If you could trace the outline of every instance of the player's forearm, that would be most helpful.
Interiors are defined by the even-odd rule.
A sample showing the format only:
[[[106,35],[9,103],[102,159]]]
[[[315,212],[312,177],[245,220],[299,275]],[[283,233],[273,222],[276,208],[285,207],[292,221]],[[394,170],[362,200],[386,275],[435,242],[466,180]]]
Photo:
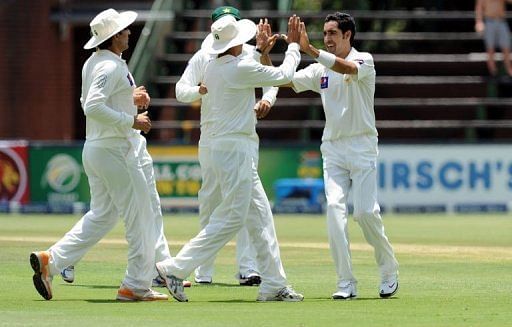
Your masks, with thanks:
[[[200,87],[196,86],[188,85],[179,81],[176,85],[175,94],[176,92],[176,97],[177,101],[185,103],[190,103],[198,100],[202,97],[199,91]]]
[[[273,106],[275,103],[278,91],[278,87],[264,87],[263,90],[262,100],[266,100],[267,101]]]
[[[100,101],[95,101],[93,98],[92,100],[86,101],[84,105],[84,112],[87,117],[94,120],[106,125],[115,126],[120,126],[131,127],[133,123],[133,117],[123,112],[119,112],[114,110],[109,107],[104,103]]]
[[[309,48],[305,52],[321,64],[334,71],[339,73],[346,74],[357,74],[357,66],[352,62],[346,60],[342,58],[336,56],[323,50],[316,49],[313,45],[309,45]]]
[[[286,80],[279,81],[282,82],[276,84],[284,84],[290,82],[300,62],[301,58],[299,48],[300,50],[299,44],[295,43],[291,43],[288,45],[288,49],[285,54],[285,58],[283,62],[279,67],[282,70]]]

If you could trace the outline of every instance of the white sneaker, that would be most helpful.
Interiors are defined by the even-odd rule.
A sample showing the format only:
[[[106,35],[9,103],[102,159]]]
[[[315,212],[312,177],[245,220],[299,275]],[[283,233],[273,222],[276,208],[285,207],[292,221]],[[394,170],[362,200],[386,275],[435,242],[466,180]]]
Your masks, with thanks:
[[[261,277],[256,271],[250,270],[246,275],[240,274],[242,273],[237,274],[237,277],[241,286],[256,286],[261,284]]]
[[[199,284],[211,284],[212,282],[212,277],[210,276],[195,276],[194,281]]]
[[[116,299],[120,301],[152,301],[167,300],[168,296],[165,294],[157,292],[151,289],[143,290],[134,290],[122,285],[118,290],[117,294]]]
[[[159,276],[158,276],[152,280],[152,287],[166,287],[166,285],[164,279]]]
[[[188,298],[184,292],[183,279],[180,279],[175,276],[166,274],[162,263],[158,262],[156,265],[156,269],[159,275],[165,282],[166,286],[173,298],[180,302],[188,302]]]
[[[349,281],[341,285],[336,292],[332,294],[332,298],[336,300],[345,300],[355,298],[357,297],[357,290],[356,283],[354,282]]]
[[[159,276],[158,276],[152,280],[152,287],[166,287],[165,281]],[[186,287],[191,287],[191,282],[187,280],[183,280],[183,286]]]
[[[394,295],[398,290],[399,286],[398,280],[396,277],[389,280],[383,281],[382,280],[380,287],[379,294],[381,298],[388,298]]]
[[[302,294],[298,293],[288,286],[281,289],[275,293],[259,293],[258,298],[257,296],[257,301],[263,302],[270,301],[275,301],[296,302],[303,301],[304,297]]]
[[[40,251],[38,252],[32,252],[30,255],[30,263],[32,268],[34,272],[33,279],[33,283],[35,287],[38,292],[44,299],[49,300],[52,298],[52,283],[53,277],[50,273],[49,265],[50,255],[49,251]]]
[[[63,280],[68,283],[73,283],[74,281],[75,274],[74,273],[74,266],[72,265],[63,269],[60,273]]]

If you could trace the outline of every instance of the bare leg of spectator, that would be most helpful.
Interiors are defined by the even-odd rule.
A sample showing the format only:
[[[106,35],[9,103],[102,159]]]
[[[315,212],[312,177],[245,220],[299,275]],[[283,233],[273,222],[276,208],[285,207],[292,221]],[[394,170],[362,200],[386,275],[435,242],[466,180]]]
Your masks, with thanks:
[[[494,60],[494,56],[495,52],[494,49],[487,49],[487,65],[490,75],[495,76],[496,76],[497,72],[496,65]]]
[[[512,76],[512,65],[510,55],[510,49],[502,49],[504,66],[505,66],[507,74],[510,76]]]

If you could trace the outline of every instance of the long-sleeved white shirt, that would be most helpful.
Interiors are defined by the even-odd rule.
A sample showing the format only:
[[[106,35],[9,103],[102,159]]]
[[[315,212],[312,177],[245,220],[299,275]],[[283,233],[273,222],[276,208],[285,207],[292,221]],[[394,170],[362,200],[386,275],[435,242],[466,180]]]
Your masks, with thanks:
[[[137,109],[133,102],[133,91],[135,84],[132,76],[125,61],[120,57],[108,50],[98,50],[91,55],[85,63],[82,70],[82,91],[80,100],[86,117],[86,141],[93,141],[111,138],[128,138],[133,137],[133,134],[139,132],[132,128],[134,121],[134,117],[137,113]]]
[[[203,82],[205,69],[208,62],[215,59],[218,55],[210,55],[203,49],[199,49],[189,61],[187,66],[183,74],[177,83],[175,88],[176,94],[176,99],[181,102],[188,103],[196,101],[201,98],[198,85]],[[267,100],[271,105],[275,104],[278,88],[276,87],[264,87],[263,90],[262,100]],[[249,57],[254,59],[259,62],[261,55],[256,51],[254,46],[248,44],[244,44],[241,56],[244,58]]]
[[[300,61],[299,47],[297,43],[290,43],[283,62],[279,67],[265,66],[251,58],[227,55],[213,60],[207,65],[204,75],[204,83],[208,89],[208,93],[203,98],[201,129],[201,133],[205,134],[208,138],[229,135],[235,135],[245,136],[257,139],[255,128],[256,122],[256,116],[253,109],[255,104],[255,87],[275,86],[289,83]]]
[[[374,99],[376,75],[373,58],[369,53],[356,51],[353,47],[345,60],[356,63],[358,70],[356,75],[338,73],[318,63],[312,64],[305,68],[296,72],[292,81],[296,92],[311,90],[320,94],[326,119],[322,140],[326,141],[336,140],[341,138],[362,135],[377,135],[377,130],[375,124]]]

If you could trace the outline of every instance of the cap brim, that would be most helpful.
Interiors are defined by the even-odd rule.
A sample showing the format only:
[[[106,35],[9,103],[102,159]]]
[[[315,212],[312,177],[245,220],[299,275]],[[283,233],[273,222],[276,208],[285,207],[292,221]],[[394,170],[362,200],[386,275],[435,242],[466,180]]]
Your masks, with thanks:
[[[238,26],[239,34],[233,39],[229,41],[225,42],[220,42],[214,43],[213,35],[210,33],[205,39],[202,43],[201,48],[211,54],[218,54],[222,53],[226,51],[230,48],[247,42],[255,36],[257,28],[255,23],[247,19],[243,19],[236,22]]]
[[[85,49],[92,49],[104,42],[130,25],[135,21],[138,14],[133,11],[125,11],[120,13],[119,27],[111,33],[109,35],[100,37],[92,36],[88,41],[83,47]]]

